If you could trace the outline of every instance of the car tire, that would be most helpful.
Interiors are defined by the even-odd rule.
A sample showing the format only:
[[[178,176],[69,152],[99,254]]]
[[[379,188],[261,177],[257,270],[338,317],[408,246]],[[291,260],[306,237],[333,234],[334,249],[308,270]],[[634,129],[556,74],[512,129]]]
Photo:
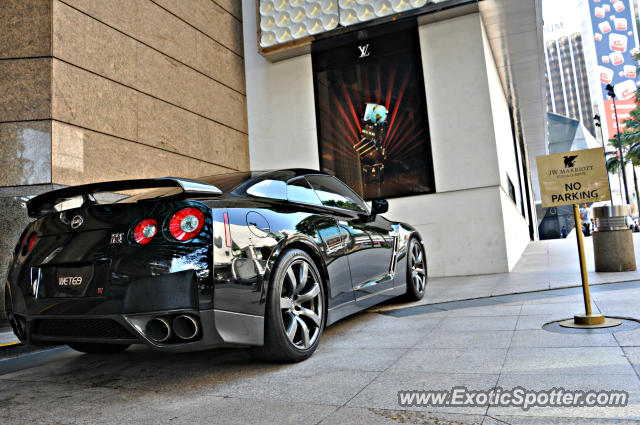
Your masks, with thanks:
[[[13,310],[13,304],[9,293],[9,289],[5,286],[4,293],[4,302],[5,314],[14,334],[20,341],[20,342],[24,342],[25,338],[25,326],[24,321],[18,321],[15,316]]]
[[[131,344],[115,344],[93,343],[69,343],[68,346],[73,349],[77,351],[89,354],[111,354],[120,352],[126,350]]]
[[[406,296],[409,301],[416,301],[420,300],[424,297],[427,281],[426,255],[423,246],[417,238],[411,237],[407,246],[407,283]]]
[[[268,291],[265,315],[264,346],[252,347],[251,352],[252,356],[261,360],[281,362],[298,362],[309,358],[316,349],[325,326],[325,292],[321,275],[311,257],[304,251],[297,249],[292,249],[282,254],[273,271]]]

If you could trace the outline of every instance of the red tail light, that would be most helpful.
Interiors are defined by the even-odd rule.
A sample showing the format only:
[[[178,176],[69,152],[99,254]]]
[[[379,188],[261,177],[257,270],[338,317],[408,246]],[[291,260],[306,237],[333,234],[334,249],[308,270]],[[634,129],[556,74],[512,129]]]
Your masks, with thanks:
[[[204,215],[202,211],[196,208],[191,207],[187,207],[176,212],[172,217],[169,223],[169,231],[174,238],[180,241],[186,241],[191,239],[199,233],[204,224]]]
[[[134,229],[133,235],[135,240],[138,244],[142,245],[146,244],[151,241],[157,232],[158,224],[156,220],[151,218],[147,218],[137,223]]]
[[[37,237],[36,233],[32,233],[29,238],[28,241],[27,249],[27,253],[30,252],[34,245],[37,239]]]

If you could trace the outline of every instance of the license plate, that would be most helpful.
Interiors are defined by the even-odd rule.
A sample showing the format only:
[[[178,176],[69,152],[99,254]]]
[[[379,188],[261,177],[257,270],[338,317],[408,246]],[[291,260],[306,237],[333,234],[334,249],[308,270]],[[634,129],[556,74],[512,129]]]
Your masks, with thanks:
[[[83,297],[93,277],[94,269],[94,265],[88,265],[76,267],[46,267],[42,268],[39,296],[48,298],[67,297]]]

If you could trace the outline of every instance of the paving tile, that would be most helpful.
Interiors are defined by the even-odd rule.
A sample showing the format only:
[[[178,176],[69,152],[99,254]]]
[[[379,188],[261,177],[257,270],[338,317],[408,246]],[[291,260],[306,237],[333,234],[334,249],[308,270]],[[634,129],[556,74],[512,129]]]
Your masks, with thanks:
[[[417,411],[395,410],[367,408],[360,408],[343,406],[324,419],[320,424],[323,425],[341,425],[345,424],[360,425],[380,424],[381,425],[411,424],[438,425],[483,424],[484,416],[480,415],[438,413]]]
[[[417,343],[423,340],[433,329],[429,327],[421,328],[412,326],[400,331],[390,332],[383,329],[372,329],[368,330],[356,329],[352,329],[343,333],[337,333],[329,335],[321,341],[322,346],[326,348],[353,347],[351,348],[411,348]]]
[[[505,425],[506,422],[502,421],[499,421],[491,417],[485,416],[483,421],[482,424],[483,425]]]
[[[499,330],[514,330],[519,316],[487,316],[480,319],[471,319],[463,317],[453,317],[445,318],[436,328],[437,330],[448,331],[471,331],[476,330],[480,331]]]
[[[453,309],[451,309],[449,317],[454,317],[495,316],[516,316],[520,314],[521,306],[519,305],[503,305],[497,304],[488,306]]]
[[[421,342],[414,348],[508,348],[510,344],[514,331],[507,330],[505,331],[498,330],[490,331],[468,331],[454,332],[446,330],[438,330],[431,333]]]
[[[285,402],[277,402],[266,400],[252,400],[230,397],[214,397],[209,396],[195,398],[189,407],[177,402],[175,407],[176,415],[180,415],[178,423],[193,424],[249,424],[261,425],[268,423],[297,425],[303,423],[318,423],[333,412],[337,407],[329,405],[304,403],[298,403],[293,400],[289,400]],[[171,423],[177,423],[174,419]]]
[[[342,405],[357,394],[377,376],[379,372],[369,372],[357,370],[333,370],[327,367],[312,369],[286,367],[270,373],[255,372],[240,379],[227,379],[223,382],[212,383],[208,388],[201,389],[200,394],[207,395],[261,399],[285,402],[291,400],[303,403]]]
[[[612,286],[608,285],[594,287],[600,290],[591,291],[591,297],[598,302],[610,302],[626,304],[627,303],[633,303],[632,299],[636,299],[639,297],[638,288],[634,287],[627,288],[622,284]]]
[[[623,350],[630,363],[631,363],[636,372],[636,373],[640,374],[640,347],[624,347]]]
[[[516,330],[537,329],[542,329],[542,326],[552,321],[558,320],[556,316],[547,314],[541,314],[539,315],[523,315],[519,316],[518,321],[516,325]]]
[[[136,391],[98,387],[88,387],[80,388],[74,385],[67,385],[51,383],[44,385],[40,382],[21,382],[17,385],[12,385],[4,379],[0,391],[0,423],[15,424],[56,423],[99,423],[106,424],[131,423],[167,423],[167,417],[163,409],[148,409],[145,401],[146,395]]]
[[[235,349],[213,350],[191,353],[175,354],[156,352],[141,346],[135,346],[124,352],[113,355],[85,355],[80,353],[38,366],[5,375],[2,378],[26,381],[75,385],[81,387],[106,387],[116,389],[146,389],[151,388],[155,391],[175,391],[175,388],[186,388],[186,391],[197,391],[202,388],[206,388],[212,383],[232,379],[238,379],[259,371],[265,374],[278,370],[283,366],[273,365],[268,366],[251,360],[246,350]]]
[[[128,390],[105,388],[84,388],[79,392],[77,386],[57,384],[50,384],[45,387],[35,382],[19,382],[19,385],[11,385],[11,381],[0,381],[3,385],[0,391],[0,422],[16,424],[51,423],[92,423],[111,424],[128,423],[153,424],[158,423],[225,424],[230,423],[263,424],[267,416],[272,423],[293,424],[304,422],[316,423],[335,410],[335,406],[298,403],[293,400],[285,402],[275,402],[263,399],[250,402],[244,399],[226,397],[196,396],[183,397],[180,393],[157,393],[151,390]]]
[[[332,370],[350,370],[373,371],[382,371],[395,364],[402,355],[406,353],[407,349],[384,348],[325,347],[321,344],[313,356],[304,362],[304,369],[320,369],[329,365]]]
[[[493,296],[508,294],[513,294],[525,292],[540,291],[549,289],[548,283],[544,280],[536,282],[529,281],[528,273],[523,282],[508,282],[504,284],[498,285],[495,286],[491,293],[492,297]]]
[[[402,331],[406,329],[420,329],[430,330],[442,321],[443,317],[433,317],[427,314],[419,314],[400,317],[386,314],[375,314],[373,318],[368,318],[356,324],[353,328],[355,330],[384,330],[392,332],[397,331]]]
[[[346,406],[398,410],[398,390],[450,390],[454,387],[465,386],[473,390],[484,390],[494,387],[498,379],[498,375],[494,374],[426,373],[422,372],[387,370],[381,374],[370,384],[348,402]],[[481,415],[485,413],[486,407],[473,407],[469,406],[451,407],[417,407],[413,406],[403,408],[404,410],[433,412],[438,413],[468,414]]]
[[[570,295],[552,295],[555,293],[552,291],[535,294],[537,295],[541,295],[528,300],[524,300],[522,304],[578,304],[583,303],[583,297],[581,293],[578,293]]]
[[[619,345],[611,333],[574,334],[550,332],[542,329],[532,330],[516,330],[512,340],[511,347],[602,347],[609,346],[616,347]]]
[[[640,328],[635,330],[626,332],[617,332],[613,334],[614,337],[620,346],[625,347],[636,347],[634,346],[640,347]]]
[[[522,306],[521,315],[539,315],[544,314],[555,315],[558,320],[567,317],[573,317],[573,315],[580,313],[584,313],[584,306],[583,302],[576,302],[574,303],[560,303],[538,304],[526,304]],[[599,311],[597,307],[592,304],[592,310],[595,312]]]
[[[471,348],[455,349],[446,348],[422,349],[410,349],[398,362],[389,369],[396,371],[414,370],[424,372],[455,373],[471,373],[494,374],[500,373],[507,351],[506,349],[486,348],[469,349]]]
[[[572,375],[566,374],[517,374],[503,373],[500,377],[498,384],[504,390],[509,390],[515,387],[521,387],[528,390],[538,391],[559,388],[570,391],[608,391],[612,390],[625,391],[629,394],[628,405],[623,407],[586,407],[582,406],[568,407],[547,406],[543,407],[532,407],[526,411],[519,407],[504,407],[490,406],[487,412],[492,417],[504,416],[529,417],[541,416],[542,417],[587,418],[608,418],[636,420],[640,418],[640,383],[635,375],[593,374]],[[565,423],[573,423],[573,419],[567,419]]]
[[[617,347],[607,347],[569,348],[565,347],[557,348],[537,348],[525,347],[519,348],[511,347],[508,352],[502,373],[555,374],[559,376],[589,374],[608,375],[613,374],[628,375],[634,373],[621,348]]]
[[[617,316],[640,319],[640,297],[638,296],[633,297],[627,296],[624,301],[607,300],[603,301],[598,300],[597,303],[598,308],[606,315],[611,316]],[[625,296],[621,294],[621,298]],[[640,294],[639,290],[637,294]]]
[[[564,417],[516,416],[495,415],[486,418],[483,425],[564,425],[570,424],[573,425],[623,425],[640,423],[640,421],[625,419],[609,419],[589,417],[585,418],[575,417]]]

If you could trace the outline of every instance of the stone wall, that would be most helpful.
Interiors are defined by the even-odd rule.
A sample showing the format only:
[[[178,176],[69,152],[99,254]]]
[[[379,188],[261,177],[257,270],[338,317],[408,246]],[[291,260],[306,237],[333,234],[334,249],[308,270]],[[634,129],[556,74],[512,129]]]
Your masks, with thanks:
[[[54,0],[52,7],[53,36],[52,43],[52,181],[68,185],[107,179],[169,175],[191,177],[249,168],[248,153],[246,103],[240,13],[231,1],[135,0],[113,0],[106,2],[90,0]]]

